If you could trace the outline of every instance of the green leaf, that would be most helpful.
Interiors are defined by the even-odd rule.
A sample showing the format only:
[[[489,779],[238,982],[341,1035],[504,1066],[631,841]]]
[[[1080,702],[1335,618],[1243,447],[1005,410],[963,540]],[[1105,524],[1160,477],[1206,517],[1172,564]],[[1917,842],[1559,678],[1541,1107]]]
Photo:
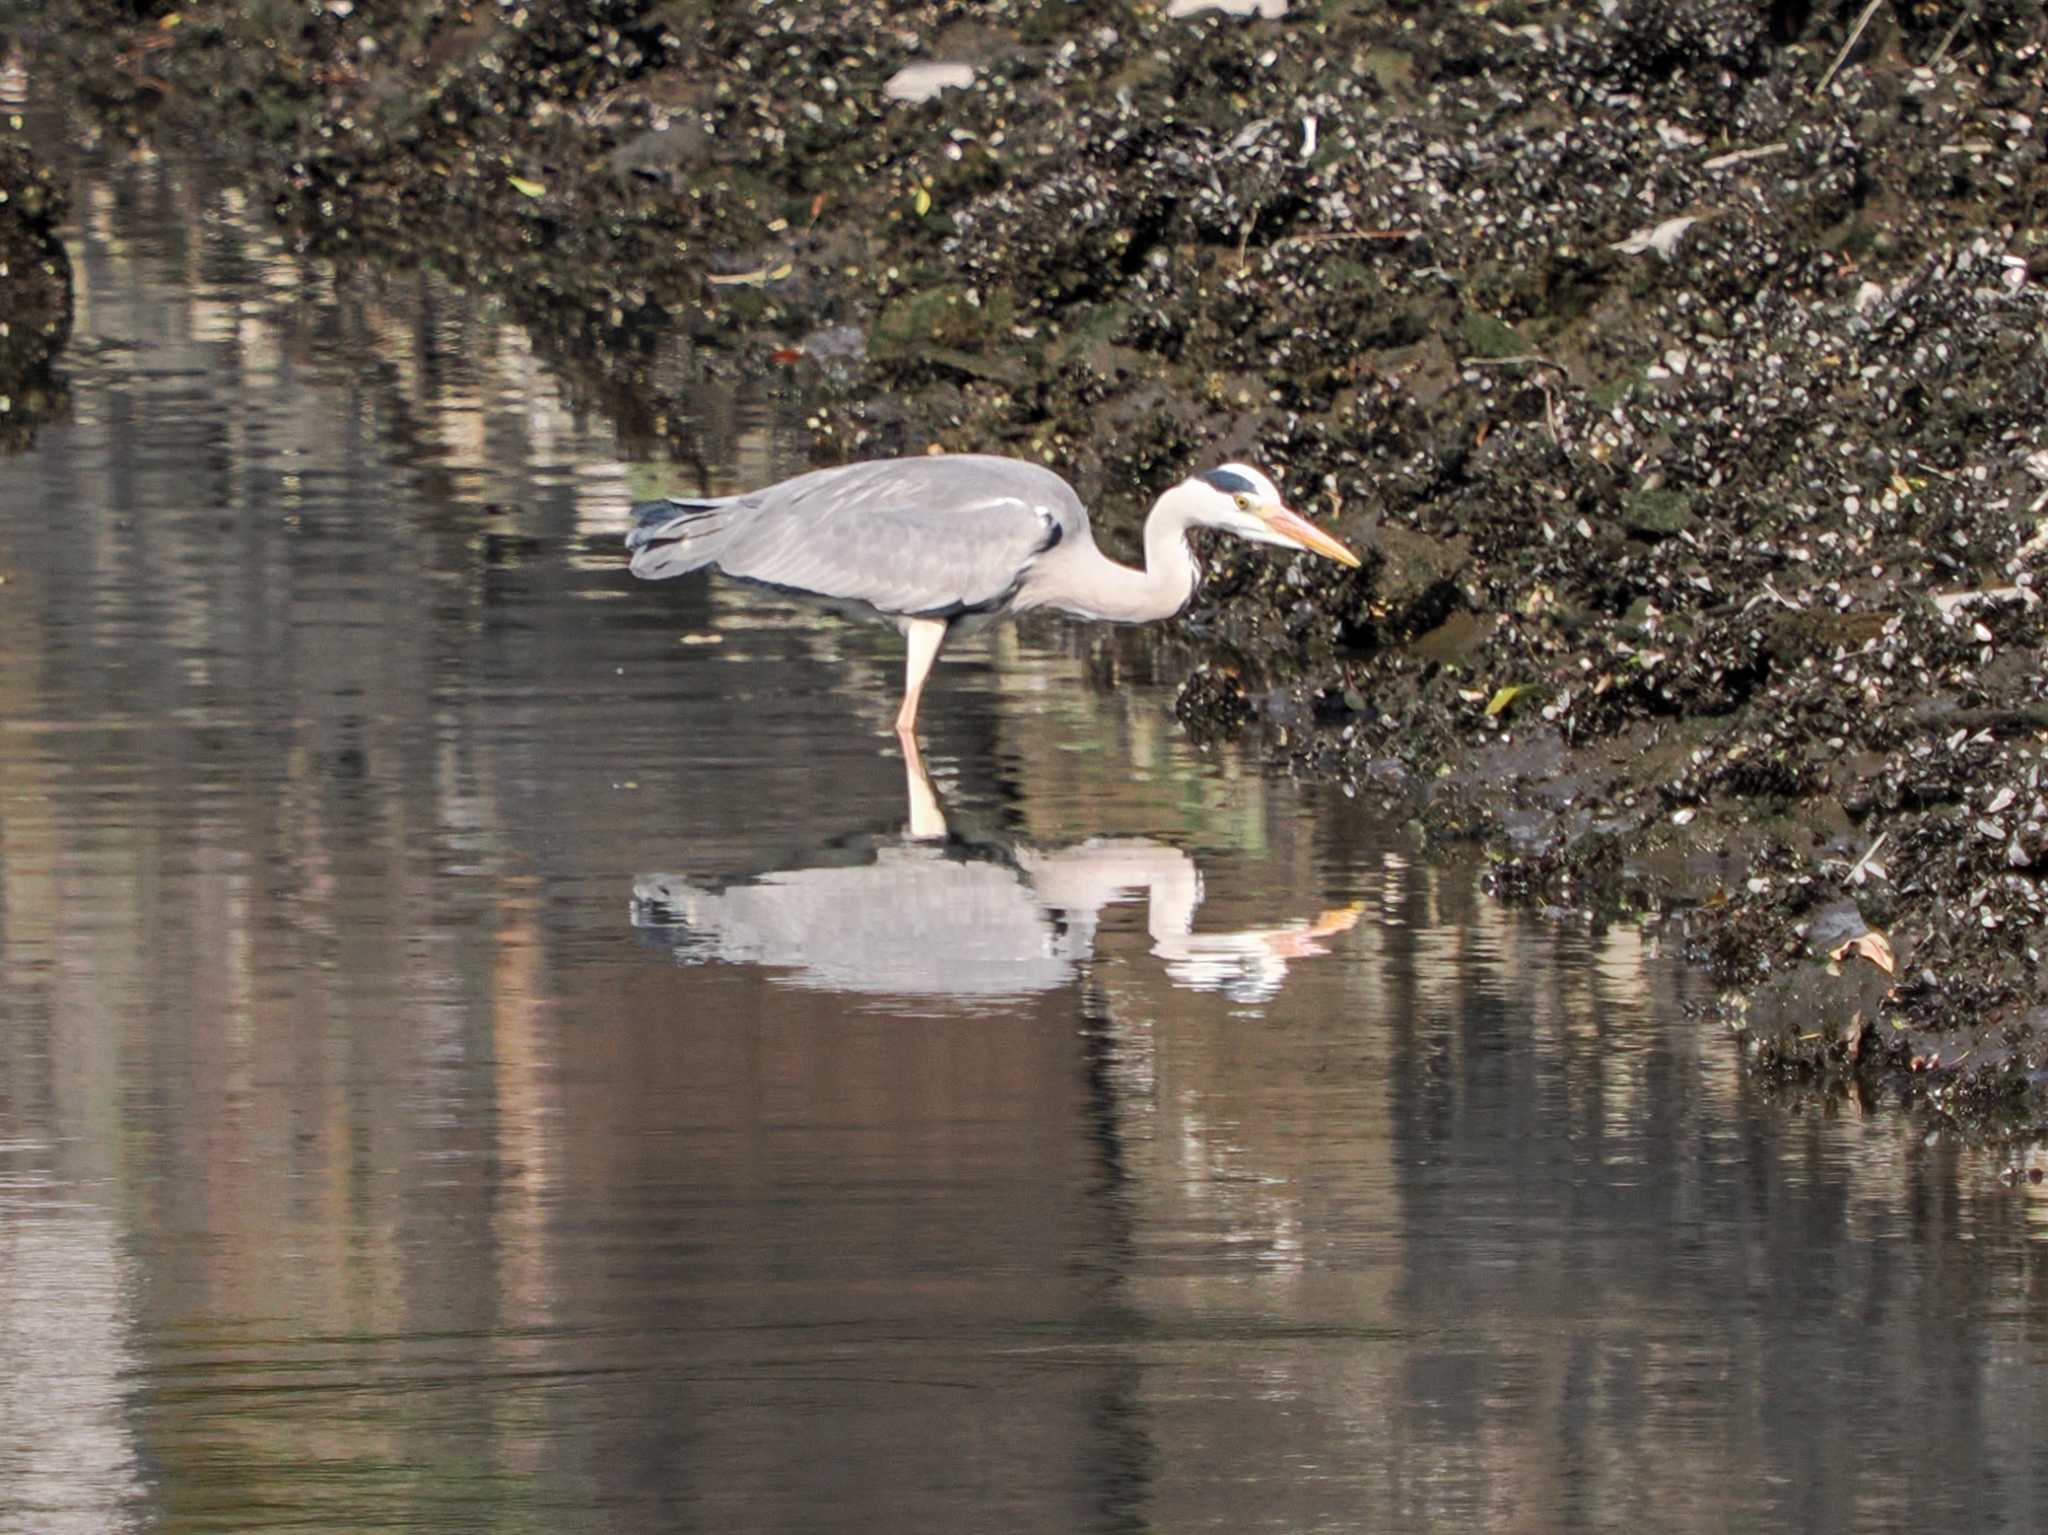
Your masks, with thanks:
[[[511,186],[517,191],[529,198],[539,198],[545,194],[546,188],[544,184],[516,176],[508,177]]]
[[[1534,684],[1513,684],[1503,686],[1496,691],[1489,700],[1484,711],[1485,716],[1489,718],[1499,716],[1508,710],[1520,696],[1532,690]]]

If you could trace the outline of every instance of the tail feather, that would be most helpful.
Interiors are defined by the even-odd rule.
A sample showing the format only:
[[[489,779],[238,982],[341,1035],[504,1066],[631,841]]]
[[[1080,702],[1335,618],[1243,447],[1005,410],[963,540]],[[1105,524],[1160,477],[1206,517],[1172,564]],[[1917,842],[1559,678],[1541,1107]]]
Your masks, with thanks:
[[[631,555],[632,574],[647,579],[664,579],[696,570],[715,561],[732,519],[718,514],[740,498],[664,498],[634,505],[634,525],[624,540]]]

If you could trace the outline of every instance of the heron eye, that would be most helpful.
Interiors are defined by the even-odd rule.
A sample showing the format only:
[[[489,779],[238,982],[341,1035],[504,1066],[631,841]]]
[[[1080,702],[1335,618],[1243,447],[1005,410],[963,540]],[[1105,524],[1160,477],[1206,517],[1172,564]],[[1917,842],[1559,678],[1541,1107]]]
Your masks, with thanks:
[[[1249,511],[1252,504],[1250,496],[1246,494],[1237,494],[1234,499],[1236,506],[1241,510]]]

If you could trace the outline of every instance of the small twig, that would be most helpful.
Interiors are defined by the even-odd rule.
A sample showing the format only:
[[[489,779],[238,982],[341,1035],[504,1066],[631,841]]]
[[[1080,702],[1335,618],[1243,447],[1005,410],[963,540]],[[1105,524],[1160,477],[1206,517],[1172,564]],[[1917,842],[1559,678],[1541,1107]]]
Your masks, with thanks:
[[[1773,156],[1784,152],[1791,146],[1783,141],[1767,145],[1728,152],[1705,160],[1702,164],[1702,170],[1717,170],[1748,161]]]
[[[1379,229],[1360,231],[1341,231],[1313,233],[1289,236],[1275,242],[1274,249],[1296,244],[1315,244],[1348,241],[1383,241],[1421,238],[1422,230],[1413,228]]]
[[[1853,884],[1860,883],[1860,878],[1874,857],[1888,839],[1889,832],[1880,835],[1858,860],[1850,868],[1845,876],[1845,882]]]
[[[1770,600],[1791,611],[1802,613],[1806,610],[1798,603],[1777,592],[1767,578],[1762,583],[1762,591],[1744,604],[1740,611],[1745,614],[1761,602]]]
[[[1550,368],[1568,376],[1568,371],[1562,364],[1536,354],[1519,354],[1511,356],[1496,358],[1472,356],[1460,359],[1459,367],[1500,367],[1528,365]]]
[[[1848,37],[1832,63],[1814,89],[1813,95],[1818,96],[1824,93],[1839,71],[1883,0],[1870,0],[1852,28]]]
[[[1523,365],[1552,370],[1569,380],[1569,373],[1565,366],[1548,358],[1535,354],[1520,354],[1501,358],[1468,357],[1460,359],[1460,367],[1503,367]],[[1552,386],[1547,380],[1540,378],[1536,381],[1544,397],[1546,431],[1553,444],[1563,446],[1556,410],[1556,403]]]
[[[1971,0],[1964,8],[1946,34],[1926,67],[1931,70],[1937,67],[1942,61],[1965,23],[1973,18],[1976,9],[1975,0]]]
[[[707,273],[704,278],[708,284],[719,287],[734,286],[766,287],[769,283],[785,280],[793,274],[794,264],[786,260],[774,265],[739,273]]]
[[[120,60],[115,61],[119,65],[137,87],[154,91],[163,96],[176,95],[175,88],[167,82],[155,76],[144,73]]]
[[[174,39],[168,31],[157,30],[145,33],[135,38],[130,47],[115,55],[114,64],[139,87],[153,90],[164,96],[176,94],[174,88],[167,82],[145,71],[141,61],[145,55],[160,51],[170,46]]]

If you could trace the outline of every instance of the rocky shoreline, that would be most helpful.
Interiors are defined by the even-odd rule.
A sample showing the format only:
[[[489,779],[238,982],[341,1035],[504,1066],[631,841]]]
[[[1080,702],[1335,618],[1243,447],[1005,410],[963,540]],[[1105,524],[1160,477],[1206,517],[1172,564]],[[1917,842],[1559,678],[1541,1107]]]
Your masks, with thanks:
[[[1128,556],[1150,492],[1194,463],[1251,457],[1369,558],[1364,573],[1210,551],[1211,578],[1186,622],[1205,650],[1179,701],[1195,733],[1254,732],[1286,770],[1344,782],[1483,854],[1500,893],[1601,920],[1629,911],[1678,924],[1713,972],[1756,1068],[2006,1136],[2039,1128],[2048,1056],[2041,879],[2048,874],[2043,578],[2048,545],[2048,19],[2019,0],[1835,6],[1699,0],[1292,6],[1280,17],[1069,0],[963,5],[633,3],[122,5],[76,0],[9,29],[115,133],[205,130],[228,141],[291,235],[313,249],[431,266],[497,292],[647,453],[689,457],[687,389],[667,343],[686,337],[713,369],[797,368],[815,395],[820,459],[970,447],[1048,460],[1097,505],[1106,545]],[[10,147],[7,186],[35,174]]]

